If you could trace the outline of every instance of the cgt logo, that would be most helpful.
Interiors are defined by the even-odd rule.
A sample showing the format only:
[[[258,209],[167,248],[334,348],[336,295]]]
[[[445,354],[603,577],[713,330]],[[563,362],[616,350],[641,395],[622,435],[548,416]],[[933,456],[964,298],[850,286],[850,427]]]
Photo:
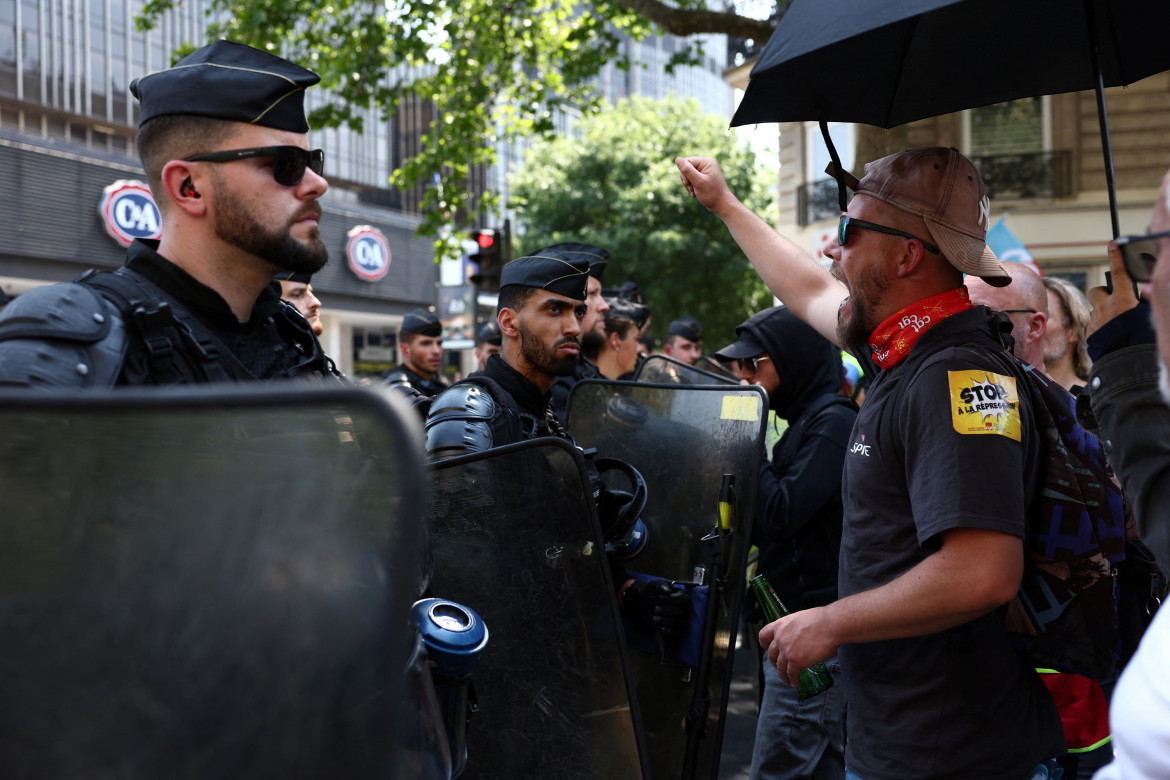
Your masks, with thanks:
[[[377,282],[387,275],[390,266],[391,254],[385,237],[379,229],[368,225],[361,225],[353,228],[347,234],[346,254],[349,268],[359,279],[369,282]]]
[[[161,234],[161,215],[148,187],[140,181],[120,180],[104,188],[98,211],[108,234],[123,247],[127,247],[136,239],[158,239]]]

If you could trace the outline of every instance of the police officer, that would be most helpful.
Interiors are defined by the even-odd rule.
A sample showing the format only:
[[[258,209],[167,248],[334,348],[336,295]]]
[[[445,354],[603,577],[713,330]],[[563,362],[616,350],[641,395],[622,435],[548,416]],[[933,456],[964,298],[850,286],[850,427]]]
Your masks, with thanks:
[[[312,275],[308,273],[282,272],[275,277],[280,284],[281,290],[281,299],[293,305],[307,321],[314,334],[319,337],[323,334],[324,327],[320,317],[321,301],[316,296],[311,283]]]
[[[431,403],[425,425],[427,460],[440,460],[544,436],[555,436],[573,441],[552,412],[550,391],[556,378],[573,372],[580,352],[581,323],[586,313],[587,260],[559,250],[545,250],[544,254],[519,258],[502,268],[497,317],[503,340],[500,354],[490,357],[483,372],[476,372],[436,397]],[[613,567],[620,605],[626,614],[668,636],[682,636],[689,620],[689,596],[664,580],[638,580],[626,577],[623,568]],[[604,529],[622,525],[624,518],[606,516],[607,503],[596,470],[590,465],[594,498],[598,503]]]
[[[555,378],[573,373],[580,353],[581,324],[586,312],[587,261],[558,250],[547,250],[545,254],[523,257],[503,266],[496,318],[502,335],[501,352],[487,359],[486,367],[434,398],[425,422],[427,458],[437,460],[537,437],[553,435],[569,438],[550,410],[550,392]]]
[[[316,74],[266,52],[221,40],[195,51],[173,67],[135,80],[129,88],[140,102],[138,152],[163,221],[161,241],[136,241],[128,248],[125,266],[113,273],[88,272],[74,282],[34,289],[13,302],[0,318],[0,384],[33,388],[60,388],[177,384],[306,376],[336,379],[337,375],[305,319],[282,300],[273,276],[281,270],[313,274],[325,264],[328,254],[319,234],[320,198],[326,191],[323,151],[308,149],[303,91],[320,80]]]
[[[479,372],[484,370],[488,359],[492,356],[500,353],[502,342],[502,335],[497,321],[493,319],[485,323],[477,333],[477,344],[474,350]]]
[[[684,316],[672,321],[669,325],[663,348],[664,354],[689,365],[693,365],[702,355],[702,337],[701,326],[697,319],[691,316]]]
[[[416,309],[406,314],[399,331],[398,339],[402,362],[383,376],[388,385],[401,389],[413,397],[415,391],[425,397],[433,397],[447,388],[447,384],[443,379],[440,372],[443,352],[441,323],[435,314],[425,309]]]
[[[568,242],[542,248],[537,254],[543,255],[549,252],[560,252],[571,258],[584,259],[588,265],[588,274],[586,296],[586,312],[581,324],[581,352],[574,370],[570,375],[556,377],[552,389],[552,403],[558,419],[563,424],[567,424],[568,400],[573,387],[583,379],[602,377],[594,362],[606,339],[604,316],[611,306],[603,295],[601,279],[608,264],[609,252],[601,247],[580,243]]]

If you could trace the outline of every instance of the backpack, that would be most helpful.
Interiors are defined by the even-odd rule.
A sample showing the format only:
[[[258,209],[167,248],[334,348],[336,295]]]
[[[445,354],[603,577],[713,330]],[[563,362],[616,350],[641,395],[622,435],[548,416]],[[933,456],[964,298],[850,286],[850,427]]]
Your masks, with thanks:
[[[1077,423],[1074,396],[1007,350],[980,349],[961,343],[953,345],[957,353],[993,359],[1016,381],[1020,402],[1030,401],[1036,433],[1040,436],[1041,450],[1032,503],[1027,510],[1024,575],[1017,595],[1003,610],[1004,625],[1015,648],[1035,667],[1103,679],[1120,670],[1129,653],[1123,646],[1119,615],[1120,593],[1118,583],[1126,552],[1126,527],[1133,522],[1131,510],[1108,463],[1100,440]],[[949,355],[945,351],[936,358],[927,360],[917,372]]]
[[[1127,655],[1121,640],[1119,575],[1126,556],[1126,528],[1132,521],[1132,512],[1108,464],[1101,441],[1078,424],[1073,396],[1032,367],[1014,359],[1021,387],[1030,391],[1035,420],[1042,437],[1042,474],[1038,475],[1037,492],[1028,513],[1025,572],[1018,595],[1007,607],[1004,623],[1014,643],[1034,667],[1103,679],[1120,670]]]

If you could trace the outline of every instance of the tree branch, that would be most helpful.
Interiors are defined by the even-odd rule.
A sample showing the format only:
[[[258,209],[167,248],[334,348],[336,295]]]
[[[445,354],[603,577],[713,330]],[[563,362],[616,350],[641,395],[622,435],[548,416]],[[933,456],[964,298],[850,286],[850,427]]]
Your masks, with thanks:
[[[682,37],[703,33],[725,34],[734,38],[750,39],[762,46],[770,37],[774,29],[773,25],[766,20],[758,20],[730,13],[701,10],[686,10],[669,6],[659,0],[616,0],[620,5],[645,17],[668,33]]]

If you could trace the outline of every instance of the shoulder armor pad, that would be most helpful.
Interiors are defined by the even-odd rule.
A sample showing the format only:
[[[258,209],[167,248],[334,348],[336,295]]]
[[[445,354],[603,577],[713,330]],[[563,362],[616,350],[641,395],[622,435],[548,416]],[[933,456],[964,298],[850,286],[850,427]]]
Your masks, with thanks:
[[[12,339],[60,339],[85,343],[92,343],[100,340],[108,334],[114,318],[101,295],[91,288],[75,283],[62,283],[35,288],[19,296],[6,307],[0,317],[0,341]]]
[[[113,387],[119,374],[127,345],[125,329],[121,317],[96,291],[75,282],[36,288],[16,298],[0,315],[0,385],[43,388]]]
[[[431,403],[424,427],[426,436],[425,442],[427,459],[433,461],[486,450],[494,446],[491,422],[497,410],[497,405],[485,388],[472,382],[457,384],[436,396]]]

